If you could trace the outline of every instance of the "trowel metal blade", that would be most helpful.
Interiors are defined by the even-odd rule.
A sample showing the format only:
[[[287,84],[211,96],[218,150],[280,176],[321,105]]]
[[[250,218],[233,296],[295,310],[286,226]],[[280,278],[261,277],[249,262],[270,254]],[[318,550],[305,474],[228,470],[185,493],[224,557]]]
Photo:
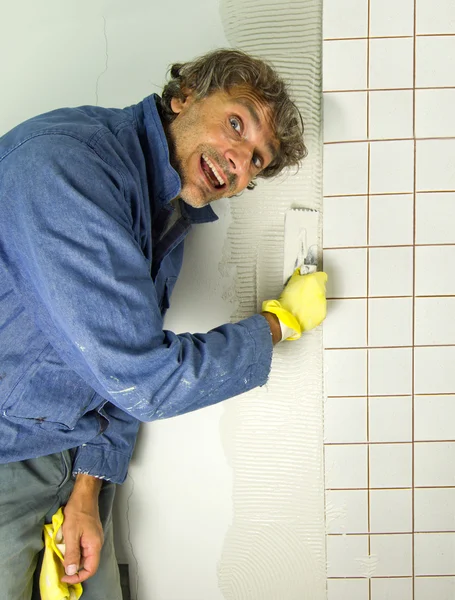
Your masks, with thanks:
[[[283,282],[286,282],[296,268],[300,268],[301,275],[316,271],[318,266],[318,255],[319,223],[320,215],[319,211],[307,209],[289,209],[285,215],[284,254],[283,277]]]

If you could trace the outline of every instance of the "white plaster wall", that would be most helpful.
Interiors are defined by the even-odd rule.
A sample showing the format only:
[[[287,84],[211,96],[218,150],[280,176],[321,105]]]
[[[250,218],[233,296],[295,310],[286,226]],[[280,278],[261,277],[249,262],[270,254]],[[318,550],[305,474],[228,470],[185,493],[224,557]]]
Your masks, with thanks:
[[[170,62],[189,59],[212,48],[228,45],[222,29],[218,0],[175,0],[171,3],[154,0],[105,1],[25,0],[14,2],[0,0],[0,134],[26,118],[57,107],[90,104],[119,107],[134,103],[153,92],[160,92]],[[118,557],[131,563],[132,589],[136,598],[136,581],[140,580],[138,600],[216,600],[221,597],[217,580],[217,564],[231,516],[232,506],[231,475],[220,440],[219,425],[222,407],[218,406],[191,415],[143,427],[129,479],[121,489],[116,513]],[[219,273],[218,268],[229,219],[229,206],[223,200],[216,209],[221,218],[214,226],[198,226],[188,241],[183,273],[177,284],[166,325],[176,331],[204,331],[229,320],[234,307],[221,298],[231,283]],[[135,558],[131,555],[129,541],[133,544]],[[128,501],[134,482],[134,493]]]

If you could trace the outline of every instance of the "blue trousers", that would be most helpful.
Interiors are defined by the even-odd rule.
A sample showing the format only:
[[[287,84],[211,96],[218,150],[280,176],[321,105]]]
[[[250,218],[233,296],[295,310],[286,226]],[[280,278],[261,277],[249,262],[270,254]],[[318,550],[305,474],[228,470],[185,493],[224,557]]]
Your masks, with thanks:
[[[67,502],[72,491],[74,482],[71,476],[72,454],[70,450],[64,452],[25,461],[0,465],[0,597],[9,600],[39,600],[39,569],[43,546],[42,532],[44,523],[49,523],[54,513]],[[115,492],[115,484],[103,482],[99,500],[100,516],[104,532],[104,542],[99,569],[95,575],[83,583],[83,600],[122,600],[119,573],[114,550],[112,518],[112,508]]]

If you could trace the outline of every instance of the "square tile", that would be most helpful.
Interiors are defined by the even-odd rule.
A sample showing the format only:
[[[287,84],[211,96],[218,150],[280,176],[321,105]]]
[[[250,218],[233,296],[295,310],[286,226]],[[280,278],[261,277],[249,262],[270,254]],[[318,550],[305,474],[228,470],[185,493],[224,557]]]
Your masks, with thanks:
[[[425,87],[449,87],[453,86],[453,74],[455,70],[455,37],[445,36],[432,36],[428,37],[416,37],[416,87],[420,88]]]
[[[366,194],[368,186],[368,143],[347,143],[345,144],[329,144],[324,146],[324,196],[362,194]]]
[[[371,248],[369,254],[369,296],[412,296],[413,292],[413,249],[410,247],[394,247],[392,248]]]
[[[377,564],[374,573],[374,577],[412,576],[412,535],[402,534],[404,535],[377,535],[371,536],[370,542],[371,554],[377,558]]]
[[[455,531],[455,488],[439,489],[430,489],[416,489],[414,493],[414,506],[415,532],[434,532]]]
[[[356,350],[325,350],[324,356],[325,390],[328,396],[365,396],[367,391],[367,350]]]
[[[438,0],[437,7],[435,11],[435,4],[430,0],[417,0],[416,23],[416,32],[419,34],[426,34],[449,33],[455,34],[455,3],[451,0]]]
[[[340,41],[327,41],[323,42],[323,89],[332,91],[347,90],[365,90],[367,86],[367,40],[342,40]]]
[[[415,486],[426,487],[455,486],[455,442],[418,442],[414,444],[414,478]]]
[[[325,446],[325,483],[327,489],[355,489],[367,487],[367,445],[329,445]],[[343,576],[350,576],[346,572]]]
[[[368,598],[369,590],[369,583],[368,579],[328,579],[327,584],[327,594],[328,592],[327,600],[364,600]]]
[[[397,2],[393,0],[370,0],[370,36],[375,37],[400,36],[414,36],[414,0],[401,0]]]
[[[455,295],[455,277],[448,276],[448,268],[455,263],[455,245],[451,246],[438,246],[416,247],[415,251],[416,269],[416,296],[422,296],[445,295]]]
[[[330,38],[344,38],[367,37],[368,33],[368,0],[325,0],[323,7],[323,34],[325,39]]]
[[[330,534],[327,538],[327,577],[358,577],[363,575],[363,568],[362,561],[368,558],[368,536],[332,536]]]
[[[404,488],[412,486],[412,444],[375,444],[370,446],[370,486],[373,488]]]
[[[372,579],[371,584],[371,600],[414,600],[413,595],[413,586],[411,578],[395,578],[391,579],[386,578],[382,579]]]
[[[413,244],[414,210],[413,194],[397,195],[370,196],[369,225],[370,230],[369,243],[373,246],[387,246]]]
[[[414,353],[414,364],[415,394],[449,394],[455,392],[455,347],[445,346],[439,347],[416,347]]]
[[[371,142],[370,159],[370,194],[394,193],[396,194],[401,193],[412,192],[414,188],[414,141],[395,141]]]
[[[455,533],[425,533],[423,534],[415,534],[415,575],[452,575],[454,570],[455,560]]]
[[[329,398],[325,401],[324,410],[324,438],[326,443],[344,443],[367,442],[367,399],[360,397],[350,398]]]
[[[412,490],[370,490],[370,529],[372,533],[412,533],[413,528],[412,521]]]
[[[369,394],[374,396],[389,395],[407,395],[412,393],[412,348],[398,348],[390,349],[373,349],[369,350]]]
[[[453,600],[455,597],[455,577],[441,577],[419,578],[421,577],[415,579],[415,600]]]
[[[368,533],[368,495],[366,490],[328,490],[326,493],[326,520],[327,532],[333,534],[341,534]]]
[[[324,94],[324,142],[331,142],[357,140],[366,140],[367,112],[367,92],[340,92],[336,93]]]
[[[414,435],[416,441],[437,440],[447,441],[455,440],[455,395],[443,395],[433,396],[429,395],[427,396],[416,396],[414,400]]]
[[[455,238],[455,193],[447,193],[442,192],[438,193],[417,194],[416,201],[416,244],[440,244],[453,243]]]
[[[357,196],[351,197],[347,196],[345,197],[334,197],[324,198],[323,239],[324,248],[337,247],[344,247],[367,246],[367,196]]]
[[[367,324],[366,311],[367,299],[349,299],[347,300],[329,300],[327,308],[328,315],[324,323],[323,333],[324,345],[325,348],[346,348],[353,347],[357,348],[366,346],[366,328]]]
[[[370,115],[370,122],[369,135],[371,139],[392,139],[413,137],[413,90],[401,90],[399,91],[374,91],[370,92],[370,101],[369,105]]]
[[[341,249],[331,250],[329,249],[324,251],[324,269],[328,275],[327,290],[327,298],[345,298],[366,297],[367,293],[366,268],[367,249]]]
[[[429,137],[451,137],[455,136],[455,115],[453,109],[455,102],[455,89],[426,89],[424,90],[416,90],[416,136],[420,138]]]
[[[369,298],[369,342],[370,346],[408,346],[413,344],[413,298]]]
[[[455,345],[455,297],[435,297],[433,298],[416,298],[415,303],[415,343],[418,345]]]
[[[390,39],[374,39],[370,40],[370,88],[374,89],[413,88],[413,39],[408,39],[392,38]]]
[[[371,397],[369,400],[369,440],[372,442],[412,442],[412,396],[400,396],[398,397],[388,396],[386,397]]]
[[[455,139],[447,139],[445,140],[417,140],[416,147],[416,187],[417,191],[451,191],[455,190]]]

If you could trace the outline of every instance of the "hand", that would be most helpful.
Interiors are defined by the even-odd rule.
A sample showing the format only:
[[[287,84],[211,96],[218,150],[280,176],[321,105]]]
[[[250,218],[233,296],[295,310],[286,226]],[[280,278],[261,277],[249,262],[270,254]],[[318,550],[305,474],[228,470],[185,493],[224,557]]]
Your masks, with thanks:
[[[308,331],[319,325],[326,316],[326,309],[325,286],[328,277],[323,271],[301,276],[298,268],[288,282],[278,300],[267,301],[263,303],[262,310],[273,313],[278,317],[283,333],[283,339],[295,340],[301,336],[302,331]]]
[[[99,491],[101,487],[101,480],[87,475],[78,475],[75,484],[73,491],[67,504],[64,509],[64,520],[62,528],[65,546],[64,564],[66,575],[62,578],[62,582],[73,584],[83,582],[95,574],[99,566],[100,554],[104,539],[102,525],[99,517],[98,500]]]

